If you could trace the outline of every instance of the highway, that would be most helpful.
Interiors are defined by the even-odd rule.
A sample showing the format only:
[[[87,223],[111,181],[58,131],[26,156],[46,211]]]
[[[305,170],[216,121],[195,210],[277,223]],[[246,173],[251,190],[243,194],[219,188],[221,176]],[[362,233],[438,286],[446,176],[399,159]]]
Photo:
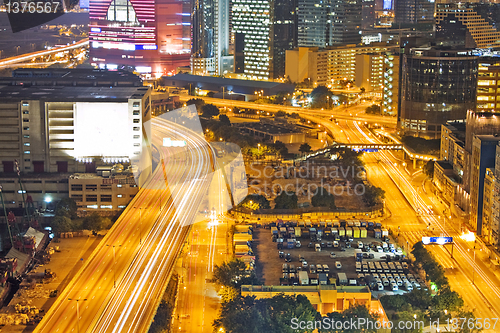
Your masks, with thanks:
[[[201,134],[156,117],[152,122],[153,143],[159,151],[164,162],[157,167],[152,176],[135,197],[82,268],[61,294],[34,331],[39,332],[146,332],[150,324],[173,269],[179,252],[194,220],[201,215],[200,208],[207,197],[207,192],[213,184],[212,179],[217,163],[212,150]],[[162,148],[163,137],[188,141],[185,148]]]
[[[386,222],[392,229],[397,231],[399,226],[401,235],[408,243],[409,249],[416,242],[420,241],[423,236],[453,236],[455,242],[453,258],[451,258],[451,246],[427,246],[444,268],[451,287],[461,295],[467,305],[478,318],[498,318],[499,312],[495,305],[500,303],[500,283],[497,278],[479,258],[479,253],[474,260],[473,242],[468,242],[461,238],[459,231],[454,229],[452,223],[448,222],[445,227],[445,217],[435,213],[441,211],[429,197],[424,188],[419,189],[423,182],[424,176],[420,171],[411,176],[401,168],[403,162],[391,152],[366,153],[364,159],[367,169],[368,177],[371,183],[384,189],[386,193],[386,204],[392,215]],[[349,121],[340,121],[339,127],[348,139],[359,142],[378,143],[377,138],[357,122]],[[418,217],[416,212],[422,212]],[[431,212],[428,207],[433,207]]]
[[[34,58],[45,56],[62,52],[73,49],[84,47],[89,44],[89,39],[87,38],[66,46],[59,47],[55,47],[50,49],[19,55],[20,56],[11,57],[0,60],[0,69],[4,68],[8,68],[21,63],[30,61]]]
[[[227,107],[231,108],[236,107],[243,109],[247,108],[252,109],[256,109],[267,112],[274,112],[283,111],[289,113],[298,113],[302,116],[306,115],[315,116],[332,117],[338,119],[347,119],[351,120],[355,118],[356,120],[360,121],[380,124],[386,126],[396,126],[396,117],[382,116],[364,114],[362,111],[368,106],[373,104],[373,102],[367,102],[347,108],[340,106],[330,110],[310,109],[299,107],[270,104],[258,104],[258,103],[215,98],[185,95],[184,93],[179,96],[180,101],[185,102],[192,98],[201,98],[208,104],[213,104],[220,107]]]

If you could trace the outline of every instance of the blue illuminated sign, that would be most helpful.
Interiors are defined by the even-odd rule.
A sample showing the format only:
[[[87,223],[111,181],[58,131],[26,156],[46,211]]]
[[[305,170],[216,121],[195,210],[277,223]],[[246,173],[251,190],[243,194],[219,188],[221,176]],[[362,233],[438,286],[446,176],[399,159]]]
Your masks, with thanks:
[[[422,243],[426,245],[431,244],[436,244],[440,245],[449,244],[453,243],[453,237],[422,237]]]
[[[157,45],[136,45],[135,49],[138,50],[156,50],[158,49]]]

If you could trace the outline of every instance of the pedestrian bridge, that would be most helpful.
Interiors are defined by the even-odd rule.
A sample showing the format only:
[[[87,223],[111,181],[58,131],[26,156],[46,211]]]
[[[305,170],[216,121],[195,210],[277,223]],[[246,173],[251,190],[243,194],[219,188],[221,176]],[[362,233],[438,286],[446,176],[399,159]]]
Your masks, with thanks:
[[[327,149],[338,148],[349,148],[355,150],[402,150],[404,145],[400,144],[366,144],[348,143],[350,144],[335,143],[327,148]]]

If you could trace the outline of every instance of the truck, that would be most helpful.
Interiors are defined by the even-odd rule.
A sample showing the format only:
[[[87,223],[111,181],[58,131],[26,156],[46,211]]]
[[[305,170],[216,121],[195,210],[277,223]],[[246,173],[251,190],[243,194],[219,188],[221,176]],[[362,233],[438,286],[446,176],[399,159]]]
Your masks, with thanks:
[[[251,225],[235,225],[235,232],[242,233],[247,233],[252,234],[253,228]]]
[[[360,227],[365,228],[367,227],[367,222],[362,220],[360,222]]]
[[[379,240],[382,236],[381,230],[379,229],[375,229],[375,233],[374,236],[375,238],[379,238]]]
[[[348,284],[348,280],[346,274],[341,272],[339,273],[337,273],[337,279],[338,285],[346,285]]]
[[[357,262],[361,262],[363,258],[363,254],[361,249],[355,249],[354,251],[354,255]]]
[[[277,237],[278,233],[278,229],[275,227],[271,227],[271,231],[272,235],[276,235]]]
[[[327,275],[326,273],[320,273],[318,274],[319,284],[322,285],[326,285],[328,284],[328,280]]]
[[[319,284],[318,275],[318,274],[314,273],[316,274],[310,274],[309,277],[309,281],[310,285],[317,285]]]
[[[360,238],[360,228],[358,227],[353,227],[353,238]]]
[[[302,285],[309,285],[309,279],[307,271],[299,271],[299,284]]]
[[[373,230],[374,228],[374,222],[368,222],[367,225],[367,229],[369,230]]]
[[[310,237],[311,236],[316,236],[317,232],[316,228],[311,228],[313,227],[309,228]]]
[[[345,236],[346,233],[344,228],[342,227],[340,227],[338,231],[339,231],[339,237]]]
[[[305,227],[302,231],[302,237],[307,239],[308,237],[309,239],[310,234],[308,229],[306,228]]]
[[[363,227],[361,228],[360,229],[360,238],[367,238],[367,229]]]
[[[290,238],[290,239],[287,240],[287,247],[288,249],[292,249],[295,248],[295,240]]]
[[[325,228],[326,226],[326,222],[322,221],[320,221],[319,224],[320,228]]]
[[[331,229],[329,228],[325,229],[324,232],[325,238],[331,238],[332,234]]]
[[[383,225],[379,222],[377,222],[376,221],[375,226],[376,229],[380,229],[382,226]]]
[[[346,236],[351,237],[353,236],[353,229],[351,227],[347,227],[346,230]]]
[[[301,238],[302,234],[301,229],[300,227],[295,227],[294,230],[296,238]]]
[[[382,235],[382,237],[388,236],[389,234],[387,229],[383,228],[381,229]]]
[[[252,235],[248,234],[234,234],[233,237],[233,242],[251,242],[252,240]]]
[[[354,227],[360,227],[361,226],[361,222],[358,220],[354,220]]]

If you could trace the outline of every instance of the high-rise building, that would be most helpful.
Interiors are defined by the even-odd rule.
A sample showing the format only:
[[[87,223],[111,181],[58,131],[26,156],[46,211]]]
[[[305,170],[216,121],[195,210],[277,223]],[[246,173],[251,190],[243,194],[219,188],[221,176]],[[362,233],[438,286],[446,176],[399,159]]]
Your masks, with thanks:
[[[500,32],[495,29],[488,21],[475,11],[473,4],[464,2],[449,2],[449,0],[437,0],[435,8],[435,25],[436,37],[444,43],[461,45],[467,48],[485,48],[500,47]]]
[[[500,140],[500,135],[475,135],[473,139],[471,162],[472,166],[470,176],[470,224],[473,229],[476,230],[478,235],[483,235],[483,215],[484,181],[487,169],[495,167],[496,146]]]
[[[394,8],[395,14],[395,22],[403,24],[434,23],[434,1],[430,0],[395,0]]]
[[[487,244],[491,244],[493,239],[492,235],[493,227],[493,221],[494,209],[493,205],[495,196],[495,188],[496,184],[495,169],[493,168],[487,168],[485,173],[484,182],[483,204],[482,217],[482,233],[483,239],[485,239]]]
[[[89,16],[90,62],[102,68],[115,69],[122,64],[134,67],[137,72],[150,73],[158,76],[175,73],[178,66],[189,66],[191,47],[191,16],[189,0],[90,0],[89,9]]]
[[[286,52],[286,74],[292,82],[301,82],[309,78],[313,84],[326,85],[336,88],[340,81],[355,81],[356,86],[361,87],[363,82],[357,82],[357,76],[364,81],[365,89],[382,90],[381,83],[383,80],[383,66],[381,60],[389,50],[395,50],[398,46],[394,44],[382,43],[372,43],[368,45],[352,45],[332,46],[324,49],[312,48],[297,48]],[[370,56],[358,58],[367,60],[357,64],[357,55],[370,55]]]
[[[331,0],[332,20],[332,44],[357,44],[361,42],[361,36],[360,32],[362,23],[362,0]]]
[[[382,80],[383,78],[382,87],[382,95],[381,110],[383,114],[392,115],[396,115],[397,113],[399,101],[399,77],[400,59],[398,51],[388,52],[390,51],[383,53],[384,57],[383,69]]]
[[[331,5],[330,0],[298,0],[298,47],[318,47],[323,48],[331,44]]]
[[[262,80],[274,79],[284,76],[285,68],[284,58],[286,50],[291,49],[297,46],[296,21],[296,1],[278,0],[270,1],[234,0],[232,10],[232,24],[235,37],[235,69],[244,73],[248,78]]]
[[[362,0],[362,21],[361,28],[364,30],[374,28],[375,24],[376,15],[375,12],[375,0]]]
[[[457,50],[434,48],[412,48],[402,57],[401,90],[401,101],[398,113],[398,128],[406,135],[414,135],[429,138],[440,138],[441,125],[448,121],[465,119],[467,110],[475,110],[476,97],[478,57],[474,56],[470,50]]]
[[[497,249],[500,244],[500,145],[497,145],[496,149],[495,160],[495,179],[493,199],[492,206],[492,212],[490,228],[491,228],[491,232],[490,243],[494,245]]]
[[[191,63],[191,71],[193,74],[210,75],[221,75],[233,70],[233,57],[229,55],[229,44],[230,40],[229,27],[229,0],[197,0],[193,2],[193,25]]]
[[[477,104],[477,111],[500,111],[500,57],[483,57],[479,59],[478,75]]]

